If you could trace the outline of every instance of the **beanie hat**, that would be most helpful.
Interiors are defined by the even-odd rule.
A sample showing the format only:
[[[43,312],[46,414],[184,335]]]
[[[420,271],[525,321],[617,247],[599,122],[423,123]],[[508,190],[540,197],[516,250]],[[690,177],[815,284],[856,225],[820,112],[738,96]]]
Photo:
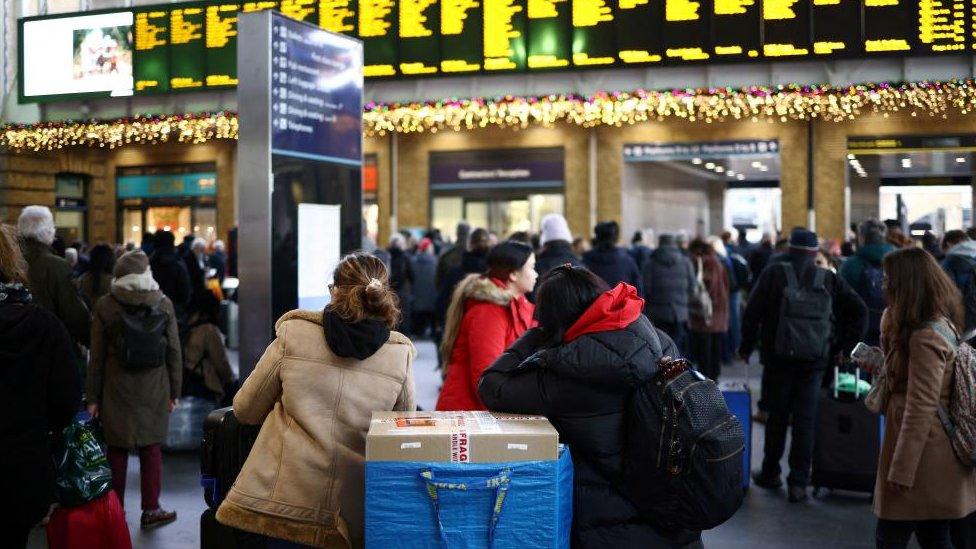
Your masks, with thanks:
[[[132,274],[144,274],[149,268],[149,260],[146,254],[140,250],[135,250],[123,254],[116,262],[113,271],[113,278],[120,278]]]
[[[659,242],[659,246],[671,246],[676,244],[676,240],[674,235],[669,233],[665,233],[660,235],[658,242]]]
[[[614,221],[609,221],[607,222],[602,222],[597,224],[594,229],[594,235],[596,240],[601,242],[616,243],[619,237],[619,225]]]
[[[814,232],[801,228],[797,228],[792,231],[789,241],[789,248],[814,253],[819,250],[819,247],[817,236]]]
[[[887,226],[876,219],[868,219],[861,224],[858,229],[858,234],[863,240],[865,244],[872,244],[884,242]]]
[[[573,242],[573,236],[569,229],[566,219],[560,214],[553,213],[544,216],[541,222],[541,228],[540,245],[544,245],[549,242],[560,240],[568,242]]]

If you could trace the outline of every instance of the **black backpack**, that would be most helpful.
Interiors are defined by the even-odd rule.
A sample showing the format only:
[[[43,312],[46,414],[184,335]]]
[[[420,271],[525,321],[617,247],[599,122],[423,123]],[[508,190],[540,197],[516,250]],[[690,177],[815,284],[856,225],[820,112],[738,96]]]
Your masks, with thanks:
[[[883,266],[867,263],[864,268],[862,275],[862,297],[868,309],[868,332],[867,337],[873,342],[877,342],[880,336],[880,323],[884,310],[887,306],[887,302],[883,288]]]
[[[964,269],[954,269],[950,270],[950,274],[962,294],[965,316],[965,329],[967,332],[976,327],[976,260],[966,256],[957,255],[953,255],[949,257],[956,262],[964,265]],[[963,270],[966,274],[964,279],[960,280],[957,276],[959,270]]]
[[[812,283],[809,287],[801,287],[798,282],[796,273],[791,263],[781,263],[785,273],[787,284],[783,292],[776,334],[774,351],[778,358],[789,361],[812,362],[824,360],[829,356],[833,332],[832,297],[823,284],[827,270],[816,267]]]
[[[168,343],[166,331],[169,323],[169,316],[157,306],[135,306],[126,304],[116,299],[121,308],[116,347],[120,360],[125,368],[131,370],[144,370],[159,367],[165,364],[167,355]]]
[[[732,267],[732,272],[736,283],[732,289],[734,291],[749,289],[752,284],[752,274],[746,260],[740,255],[736,253],[731,253],[729,257]]]
[[[745,449],[743,429],[737,418],[729,412],[723,396],[715,383],[694,370],[688,361],[663,357],[658,364],[659,371],[655,378],[635,391],[629,404],[622,472],[619,482],[620,490],[635,506],[644,520],[669,530],[704,530],[716,527],[730,518],[742,504],[744,493],[742,486],[742,454]]]

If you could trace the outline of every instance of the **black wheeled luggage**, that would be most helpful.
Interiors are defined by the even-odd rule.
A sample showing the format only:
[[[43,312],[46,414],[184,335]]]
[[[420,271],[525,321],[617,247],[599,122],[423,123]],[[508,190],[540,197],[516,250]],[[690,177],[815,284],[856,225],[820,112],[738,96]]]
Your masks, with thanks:
[[[204,497],[210,509],[216,509],[236,479],[260,431],[260,426],[244,425],[239,423],[231,407],[226,407],[211,412],[204,421],[201,451],[201,484],[204,488]]]
[[[811,483],[818,493],[825,489],[836,489],[873,494],[881,446],[882,419],[864,406],[864,394],[857,398],[838,397],[832,389],[822,389],[818,402],[815,442]]]
[[[219,523],[216,518],[214,509],[207,509],[201,514],[200,525],[200,549],[266,549],[267,539],[257,534],[242,531]]]

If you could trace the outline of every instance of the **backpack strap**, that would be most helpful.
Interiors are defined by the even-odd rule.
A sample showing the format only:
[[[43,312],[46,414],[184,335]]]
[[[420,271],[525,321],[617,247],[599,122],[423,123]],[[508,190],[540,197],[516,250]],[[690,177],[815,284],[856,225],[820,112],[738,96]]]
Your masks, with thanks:
[[[782,263],[784,271],[786,278],[788,288],[797,288],[799,285],[797,278],[796,273],[791,263],[787,262]]]
[[[942,320],[930,322],[926,324],[946,340],[953,348],[957,348],[960,344],[959,337],[955,330],[946,320],[942,319]]]
[[[824,288],[824,281],[827,270],[814,265],[815,273],[811,289],[820,289]]]

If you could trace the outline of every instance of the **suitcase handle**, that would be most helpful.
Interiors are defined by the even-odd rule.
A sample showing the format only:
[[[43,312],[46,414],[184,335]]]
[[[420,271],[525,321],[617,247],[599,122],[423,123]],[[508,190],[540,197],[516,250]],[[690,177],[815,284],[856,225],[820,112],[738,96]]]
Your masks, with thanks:
[[[439,490],[469,491],[478,490],[493,490],[495,494],[489,525],[488,536],[489,547],[493,547],[494,535],[509,488],[512,473],[512,469],[503,469],[496,475],[481,481],[473,482],[447,482],[435,480],[433,473],[429,467],[421,470],[420,475],[426,486],[426,492],[431,502],[435,515],[439,538],[445,547],[450,547],[444,532],[440,509]]]

